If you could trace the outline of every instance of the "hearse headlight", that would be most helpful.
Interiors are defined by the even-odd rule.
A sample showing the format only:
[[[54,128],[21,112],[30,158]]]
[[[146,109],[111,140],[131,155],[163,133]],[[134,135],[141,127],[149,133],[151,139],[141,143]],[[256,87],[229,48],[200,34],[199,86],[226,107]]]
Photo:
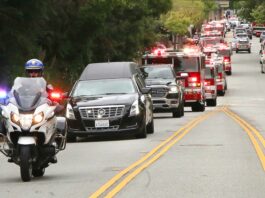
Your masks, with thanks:
[[[66,109],[66,118],[68,119],[75,120],[76,119],[74,113],[72,106],[68,103]]]
[[[140,113],[139,104],[138,100],[134,101],[131,107],[130,114],[130,116],[134,116],[139,114]]]

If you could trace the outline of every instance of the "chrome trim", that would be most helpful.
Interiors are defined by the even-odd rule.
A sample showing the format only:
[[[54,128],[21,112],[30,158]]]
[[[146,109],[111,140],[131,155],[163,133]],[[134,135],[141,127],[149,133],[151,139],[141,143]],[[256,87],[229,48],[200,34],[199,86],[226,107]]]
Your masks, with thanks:
[[[89,132],[96,132],[94,133],[99,132],[113,132],[118,131],[119,127],[119,125],[113,125],[115,126],[111,126],[106,128],[104,127],[100,128],[92,127],[85,127],[86,131]]]
[[[115,118],[123,117],[125,109],[125,105],[111,105],[109,106],[98,106],[84,107],[80,107],[79,110],[80,115],[82,119],[88,119],[86,120],[93,119],[98,119]],[[87,112],[90,110],[92,112]],[[102,113],[103,111],[104,113],[104,114]]]

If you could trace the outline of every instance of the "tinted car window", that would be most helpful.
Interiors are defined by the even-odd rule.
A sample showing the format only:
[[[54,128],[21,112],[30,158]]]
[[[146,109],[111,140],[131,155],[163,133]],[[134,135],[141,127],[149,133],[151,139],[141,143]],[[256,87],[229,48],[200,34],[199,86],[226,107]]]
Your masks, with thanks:
[[[239,44],[248,44],[250,42],[246,41],[238,41]]]
[[[245,38],[249,36],[246,34],[237,34],[236,36],[239,38]]]
[[[123,94],[136,93],[135,88],[131,79],[104,79],[102,80],[97,80],[79,81],[77,84],[74,90],[72,95],[73,97],[80,96],[93,96],[98,95],[117,94]]]
[[[260,31],[265,30],[265,28],[261,27],[254,27],[253,30],[260,30],[258,31],[262,30]]]

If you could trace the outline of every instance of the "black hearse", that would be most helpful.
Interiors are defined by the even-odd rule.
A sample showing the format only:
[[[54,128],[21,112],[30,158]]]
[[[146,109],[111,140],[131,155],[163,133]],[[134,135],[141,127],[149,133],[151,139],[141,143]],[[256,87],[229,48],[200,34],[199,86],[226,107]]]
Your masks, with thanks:
[[[137,64],[132,62],[111,62],[107,63],[101,63],[89,64],[84,70],[79,79],[75,84],[70,93],[66,111],[66,115],[68,126],[68,141],[75,141],[77,136],[98,135],[111,133],[114,134],[135,134],[137,138],[146,138],[146,133],[154,133],[153,112],[153,108],[150,94],[150,88],[146,88],[144,80]]]

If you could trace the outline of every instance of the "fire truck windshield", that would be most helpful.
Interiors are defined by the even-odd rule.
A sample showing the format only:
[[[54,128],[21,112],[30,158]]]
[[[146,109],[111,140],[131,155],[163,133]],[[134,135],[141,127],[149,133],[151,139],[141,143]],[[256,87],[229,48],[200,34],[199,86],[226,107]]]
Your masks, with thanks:
[[[174,79],[173,71],[171,70],[170,66],[163,66],[159,65],[157,66],[146,66],[141,68],[142,73],[143,72],[146,79]]]
[[[228,56],[226,57],[230,56],[230,50],[229,49],[227,50],[220,50],[218,51],[218,55],[223,56]]]
[[[199,58],[197,57],[177,57],[175,58],[174,59],[174,68],[175,72],[179,72],[183,71],[188,72],[198,72],[199,70]]]
[[[203,40],[203,46],[211,45],[215,45],[220,43],[222,41],[219,39],[207,39]]]
[[[208,67],[206,67],[205,72],[205,78],[208,79],[214,78],[214,72],[212,68]]]
[[[217,69],[219,74],[220,73],[224,71],[223,65],[222,64],[218,64]]]
[[[147,58],[147,63],[145,63],[145,59],[143,59],[143,64],[172,64],[172,58],[158,57],[154,58]]]
[[[200,62],[198,57],[186,56],[183,56],[179,57],[158,57],[152,58],[142,59],[143,65],[150,64],[148,65],[155,64],[174,64],[174,68],[175,72],[183,72],[181,71],[190,72],[198,72],[199,70],[199,64]]]

